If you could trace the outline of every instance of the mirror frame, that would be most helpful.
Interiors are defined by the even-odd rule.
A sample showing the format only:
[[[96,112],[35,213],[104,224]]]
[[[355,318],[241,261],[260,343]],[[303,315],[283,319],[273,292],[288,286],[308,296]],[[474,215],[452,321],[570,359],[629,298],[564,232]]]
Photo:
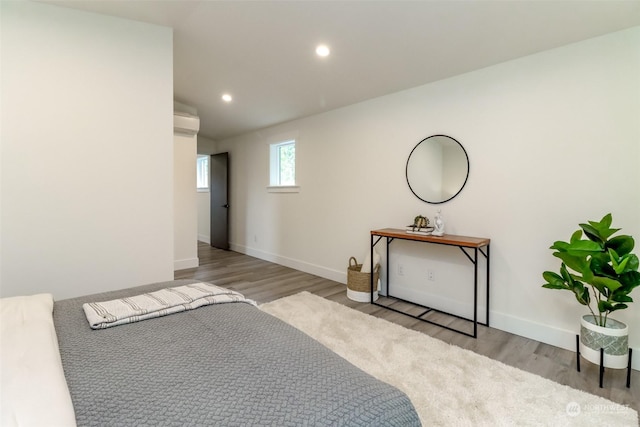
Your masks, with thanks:
[[[421,140],[411,151],[407,160],[405,171],[405,173],[407,184],[412,193],[419,199],[427,203],[432,204],[441,204],[449,201],[456,197],[462,190],[465,186],[467,182],[469,176],[470,170],[470,163],[468,154],[462,144],[454,138],[450,136],[441,134],[435,134],[437,135],[432,135]],[[409,164],[412,156],[415,151],[421,144],[430,139],[437,137],[444,137],[449,139],[453,141],[458,144],[462,151],[465,156],[467,164],[467,171],[465,176],[464,181],[460,187],[457,192],[447,199],[440,201],[431,201],[427,200],[416,193],[412,187],[409,178]]]

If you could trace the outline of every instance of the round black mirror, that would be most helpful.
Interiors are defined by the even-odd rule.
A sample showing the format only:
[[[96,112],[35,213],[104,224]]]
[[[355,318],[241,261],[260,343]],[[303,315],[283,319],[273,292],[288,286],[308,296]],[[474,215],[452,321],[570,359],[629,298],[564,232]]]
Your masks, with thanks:
[[[435,204],[443,203],[452,199],[459,194],[466,183],[469,173],[469,161],[467,153],[461,144],[455,139],[445,135],[433,135],[422,140],[412,150],[407,161],[406,170],[406,175],[408,186],[415,196],[428,203]]]

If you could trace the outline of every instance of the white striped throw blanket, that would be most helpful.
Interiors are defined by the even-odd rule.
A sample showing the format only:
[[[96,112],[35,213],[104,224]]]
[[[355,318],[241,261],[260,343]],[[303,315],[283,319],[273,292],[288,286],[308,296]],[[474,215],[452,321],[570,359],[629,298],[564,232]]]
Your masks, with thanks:
[[[247,299],[240,293],[217,286],[210,283],[201,282],[161,290],[125,298],[102,302],[87,303],[83,304],[83,309],[92,329],[102,329],[127,323],[131,323],[193,309],[203,306],[213,304],[235,302],[245,302],[256,306],[255,301]]]

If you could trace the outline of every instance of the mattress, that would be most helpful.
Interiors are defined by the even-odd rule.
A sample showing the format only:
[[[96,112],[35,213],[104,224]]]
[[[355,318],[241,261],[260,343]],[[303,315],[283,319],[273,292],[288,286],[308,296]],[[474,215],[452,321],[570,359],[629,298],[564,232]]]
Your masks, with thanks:
[[[127,297],[196,281],[180,280],[54,302],[54,319],[64,371],[79,426],[170,426],[174,425],[259,426],[420,426],[419,419],[408,397],[397,389],[370,376],[297,329],[247,303],[216,304],[162,317],[100,330],[91,330],[82,309],[82,303]]]

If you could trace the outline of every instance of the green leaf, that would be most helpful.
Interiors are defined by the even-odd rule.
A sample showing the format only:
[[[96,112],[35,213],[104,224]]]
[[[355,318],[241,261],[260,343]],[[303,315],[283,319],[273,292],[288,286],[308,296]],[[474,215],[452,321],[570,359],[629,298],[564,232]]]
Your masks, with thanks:
[[[554,283],[547,283],[542,285],[543,288],[552,289],[567,290],[571,290],[566,285],[562,284],[562,285]]]
[[[616,275],[616,274],[612,266],[609,265],[610,257],[608,253],[598,253],[600,254],[593,255],[590,259],[590,267],[595,275],[604,276],[612,276]]]
[[[569,243],[562,241],[557,241],[548,249],[552,249],[560,251],[566,251],[566,249],[569,245]]]
[[[592,241],[597,242],[603,244],[606,239],[601,236],[599,230],[594,227],[593,225],[587,224],[579,224],[580,226],[583,230],[586,236]]]
[[[616,274],[618,275],[622,274],[625,270],[629,259],[628,255],[621,258],[619,258],[613,249],[609,249],[609,253],[611,260],[612,266]]]
[[[583,305],[588,305],[589,300],[589,296],[588,289],[586,289],[582,283],[578,281],[574,281],[576,282],[573,282],[572,291],[573,291],[578,302]],[[585,296],[586,293],[586,298]]]
[[[567,282],[570,287],[572,286],[574,281],[573,279],[567,270],[566,265],[563,263],[561,266],[560,271],[562,278],[565,282]]]
[[[617,294],[615,292],[611,299],[613,301],[622,303],[627,302],[633,302],[633,299],[627,295],[621,294]]]
[[[612,215],[609,213],[602,218],[599,222],[592,221],[588,221],[590,224],[580,224],[580,225],[590,239],[604,243],[609,237],[621,229],[614,229],[610,228],[612,221]]]
[[[618,261],[620,258],[620,256],[618,255],[614,249],[610,248],[607,249],[607,253],[609,256],[610,260],[618,262]]]
[[[571,237],[570,242],[571,243],[578,241],[581,239],[583,233],[582,230],[578,230],[574,232]]]
[[[609,278],[605,277],[595,276],[592,282],[600,290],[600,285],[605,287],[612,292],[614,292],[623,285],[619,281]],[[608,295],[608,292],[601,292]]]
[[[619,276],[619,280],[625,293],[629,293],[636,287],[640,286],[640,272],[636,271],[628,271]]]
[[[588,240],[580,240],[575,242],[570,243],[566,249],[567,252],[573,255],[578,255],[596,253],[603,251],[603,245],[599,243]]]
[[[634,249],[635,243],[633,237],[626,235],[621,235],[613,238],[606,242],[605,247],[613,249],[621,256],[628,254]]]
[[[590,293],[588,288],[583,286],[583,290],[581,298],[584,302],[583,304],[585,305],[589,305],[590,303]],[[580,303],[580,300],[579,301]]]
[[[566,266],[571,269],[577,272],[581,272],[584,268],[588,268],[589,264],[587,260],[587,256],[585,255],[576,256],[565,252],[556,252],[552,254],[561,259]]]
[[[561,281],[563,281],[562,277],[556,273],[554,272],[549,271],[545,271],[543,274],[543,278],[548,282],[551,283],[558,280]]]
[[[611,226],[612,222],[612,214],[610,213],[608,213],[601,219],[600,224],[604,227],[608,228]]]
[[[588,305],[588,302],[586,302],[581,294],[577,293],[574,292],[576,299],[581,305]]]
[[[629,254],[629,260],[627,264],[627,270],[625,270],[629,272],[632,271],[637,271],[640,267],[640,261],[637,255],[633,254]]]
[[[619,304],[615,304],[611,309],[608,310],[611,312],[622,309],[625,309],[629,307],[626,304],[622,303],[617,303]]]
[[[591,229],[595,230],[598,237],[605,241],[613,234],[619,231],[619,228],[611,228],[611,223],[613,222],[613,218],[609,212],[598,222],[593,221],[589,221],[589,225]],[[580,224],[581,228],[583,225],[587,227],[587,224]]]
[[[547,271],[543,273],[543,277],[548,283],[541,286],[543,287],[551,289],[563,289],[570,290],[570,286],[566,285],[564,279],[559,275],[553,272]]]
[[[594,275],[593,269],[592,271],[591,264],[592,258],[589,258],[588,262],[587,260],[585,267],[584,265],[581,271],[582,277],[583,278],[581,279],[590,284],[593,279]]]

